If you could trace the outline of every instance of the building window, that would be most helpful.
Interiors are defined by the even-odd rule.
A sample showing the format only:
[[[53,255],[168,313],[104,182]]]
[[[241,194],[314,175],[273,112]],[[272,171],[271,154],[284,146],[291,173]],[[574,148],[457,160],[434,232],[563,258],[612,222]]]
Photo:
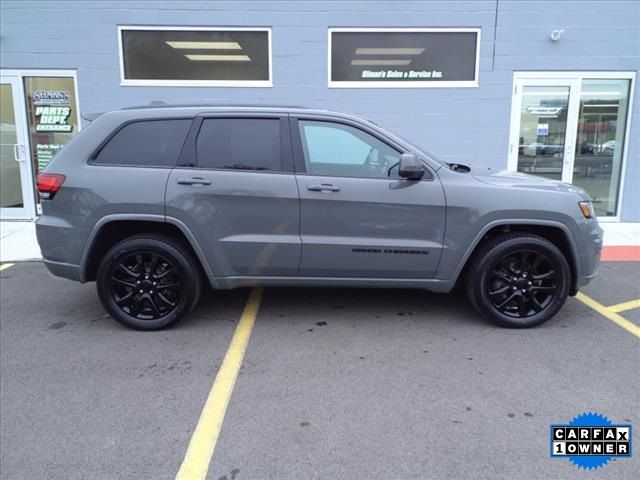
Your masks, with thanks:
[[[329,32],[329,87],[355,88],[478,87],[480,28],[408,28],[404,29],[384,28],[379,29],[363,28],[331,28]]]
[[[269,28],[228,28],[158,27],[120,26],[118,32],[120,45],[121,85],[160,86],[224,86],[271,87],[271,32]]]

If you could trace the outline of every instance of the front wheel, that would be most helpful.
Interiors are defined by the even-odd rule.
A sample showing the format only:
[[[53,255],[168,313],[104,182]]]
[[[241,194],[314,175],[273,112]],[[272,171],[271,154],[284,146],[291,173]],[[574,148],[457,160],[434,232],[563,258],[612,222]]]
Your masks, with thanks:
[[[570,288],[571,278],[570,268],[562,252],[552,243],[538,235],[513,233],[504,235],[488,240],[476,253],[468,273],[467,291],[471,302],[481,314],[498,325],[509,328],[528,328],[542,324],[554,316],[560,309],[566,300]]]
[[[130,328],[141,330],[155,330],[170,327],[187,315],[197,302],[200,295],[202,282],[199,267],[185,246],[169,237],[158,235],[139,235],[121,241],[110,250],[100,264],[96,282],[100,300],[107,312],[118,322]]]

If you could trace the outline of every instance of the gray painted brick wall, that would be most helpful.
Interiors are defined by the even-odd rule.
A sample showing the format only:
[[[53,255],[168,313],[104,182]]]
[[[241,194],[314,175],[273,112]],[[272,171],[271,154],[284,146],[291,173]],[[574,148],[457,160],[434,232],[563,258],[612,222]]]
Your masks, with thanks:
[[[486,0],[468,1],[77,1],[1,1],[0,6],[0,68],[38,68],[77,69],[80,107],[83,112],[102,111],[159,100],[177,103],[212,102],[263,102],[305,105],[359,113],[402,134],[443,159],[506,168],[509,131],[513,71],[524,70],[613,70],[638,71],[640,64],[640,1],[572,1],[566,0],[544,1]],[[120,87],[116,25],[270,26],[273,30],[273,88]],[[327,27],[362,27],[481,27],[480,88],[392,89],[327,89]],[[622,216],[624,221],[640,221],[640,89],[636,89],[627,160]],[[567,30],[561,42],[554,43],[549,40],[550,31],[560,28]]]

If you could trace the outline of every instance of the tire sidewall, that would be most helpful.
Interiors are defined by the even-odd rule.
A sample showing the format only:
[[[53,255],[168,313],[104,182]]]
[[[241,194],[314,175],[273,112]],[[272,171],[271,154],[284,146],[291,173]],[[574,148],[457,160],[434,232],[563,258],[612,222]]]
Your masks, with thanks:
[[[564,304],[569,293],[571,276],[569,266],[562,252],[552,244],[543,239],[529,238],[514,238],[505,241],[495,246],[484,255],[478,264],[474,282],[472,287],[475,306],[484,316],[501,326],[511,328],[529,328],[542,324],[554,316]],[[553,268],[558,274],[558,289],[551,303],[542,311],[527,318],[516,318],[503,314],[493,307],[486,288],[487,277],[499,261],[506,256],[523,250],[541,253],[547,257]]]
[[[182,252],[170,244],[154,239],[135,238],[122,241],[110,250],[100,266],[97,277],[97,287],[100,300],[107,312],[118,322],[130,328],[140,330],[156,330],[170,327],[188,314],[195,302],[196,285],[191,265]],[[162,318],[150,320],[141,320],[126,313],[115,303],[112,293],[111,277],[120,261],[124,258],[142,250],[149,252],[155,252],[165,257],[176,268],[181,285],[181,295],[177,307],[170,313]]]

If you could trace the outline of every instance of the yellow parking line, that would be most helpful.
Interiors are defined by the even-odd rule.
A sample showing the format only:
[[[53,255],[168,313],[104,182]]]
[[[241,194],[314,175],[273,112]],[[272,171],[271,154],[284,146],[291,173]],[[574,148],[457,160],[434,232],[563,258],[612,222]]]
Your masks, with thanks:
[[[634,335],[640,338],[640,327],[627,320],[615,312],[580,292],[578,292],[575,298],[594,310]]]
[[[254,288],[249,297],[224,359],[219,369],[202,411],[186,452],[185,457],[176,476],[176,480],[204,480],[208,472],[209,466],[239,370],[241,366],[259,308],[262,296],[262,288]]]
[[[0,271],[3,271],[14,265],[13,263],[7,263],[3,264],[0,264]]]
[[[637,308],[640,308],[640,299],[636,299],[638,300],[633,300],[626,302],[621,303],[607,307],[610,311],[618,313],[621,312]]]

